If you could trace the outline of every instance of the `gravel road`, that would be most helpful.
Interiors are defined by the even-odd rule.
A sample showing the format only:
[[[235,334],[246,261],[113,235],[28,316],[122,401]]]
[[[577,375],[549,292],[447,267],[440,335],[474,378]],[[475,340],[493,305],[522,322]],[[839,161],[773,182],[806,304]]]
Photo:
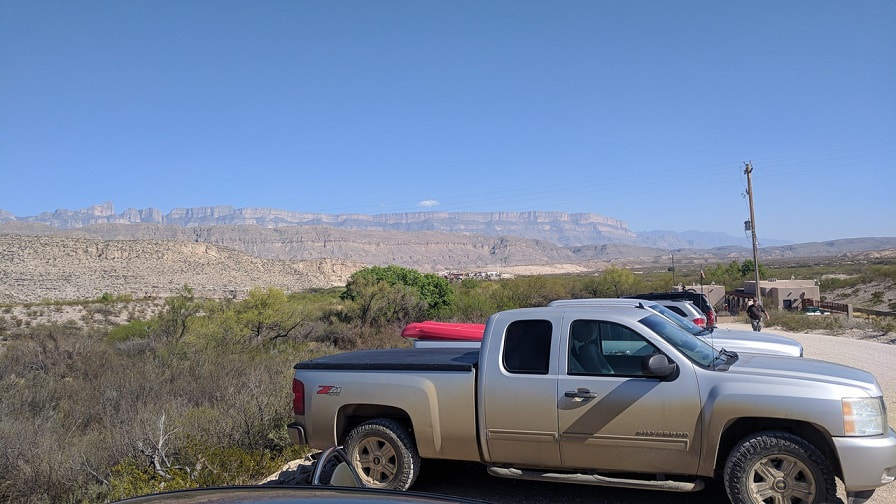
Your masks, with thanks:
[[[483,466],[478,464],[426,460],[413,490],[474,498],[498,504],[534,503],[597,504],[671,504],[728,502],[724,490],[718,482],[710,482],[707,489],[700,492],[683,494],[581,485],[533,482],[490,477]],[[882,386],[887,403],[889,424],[896,427],[896,346],[846,337],[815,334],[797,334],[770,328],[763,331],[792,337],[804,345],[805,357],[830,361],[867,370],[875,376]],[[877,490],[868,504],[887,504],[896,502],[896,482]],[[751,330],[748,324],[731,323],[719,325],[723,328]],[[840,497],[845,501],[845,493],[840,489]]]

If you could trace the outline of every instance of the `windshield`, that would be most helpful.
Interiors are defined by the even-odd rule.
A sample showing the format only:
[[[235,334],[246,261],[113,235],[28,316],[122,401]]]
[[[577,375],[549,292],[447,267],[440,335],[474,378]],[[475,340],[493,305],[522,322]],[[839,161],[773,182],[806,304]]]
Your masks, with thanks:
[[[649,328],[697,364],[709,368],[720,353],[705,341],[686,331],[665,317],[657,314],[651,314],[643,318],[639,322]]]
[[[683,329],[694,335],[703,335],[708,333],[709,331],[701,327],[684,317],[664,306],[659,304],[650,304],[649,308],[668,318]]]

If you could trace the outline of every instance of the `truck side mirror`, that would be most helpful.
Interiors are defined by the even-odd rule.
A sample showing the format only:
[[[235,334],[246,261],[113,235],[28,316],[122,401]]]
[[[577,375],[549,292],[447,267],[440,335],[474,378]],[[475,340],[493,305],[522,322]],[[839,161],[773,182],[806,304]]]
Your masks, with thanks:
[[[664,379],[673,375],[677,369],[677,365],[673,362],[670,362],[666,355],[655,353],[644,357],[641,364],[641,372],[646,376],[658,377]]]

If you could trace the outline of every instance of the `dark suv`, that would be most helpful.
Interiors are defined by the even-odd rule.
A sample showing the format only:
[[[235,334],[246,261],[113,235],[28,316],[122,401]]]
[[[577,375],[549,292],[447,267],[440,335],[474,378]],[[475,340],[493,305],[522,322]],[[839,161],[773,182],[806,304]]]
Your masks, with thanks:
[[[679,291],[675,292],[659,292],[643,293],[623,297],[630,298],[635,298],[649,300],[689,300],[706,315],[706,328],[712,328],[716,326],[716,314],[706,295],[701,293],[689,291]]]

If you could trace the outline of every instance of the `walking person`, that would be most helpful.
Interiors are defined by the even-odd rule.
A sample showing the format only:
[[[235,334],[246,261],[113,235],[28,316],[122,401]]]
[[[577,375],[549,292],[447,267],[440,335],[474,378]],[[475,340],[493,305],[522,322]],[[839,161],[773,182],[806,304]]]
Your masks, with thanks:
[[[757,298],[754,298],[752,302],[747,309],[747,314],[751,322],[753,330],[757,332],[761,331],[763,317],[765,317],[766,321],[769,320],[769,316],[767,312],[759,302]]]

